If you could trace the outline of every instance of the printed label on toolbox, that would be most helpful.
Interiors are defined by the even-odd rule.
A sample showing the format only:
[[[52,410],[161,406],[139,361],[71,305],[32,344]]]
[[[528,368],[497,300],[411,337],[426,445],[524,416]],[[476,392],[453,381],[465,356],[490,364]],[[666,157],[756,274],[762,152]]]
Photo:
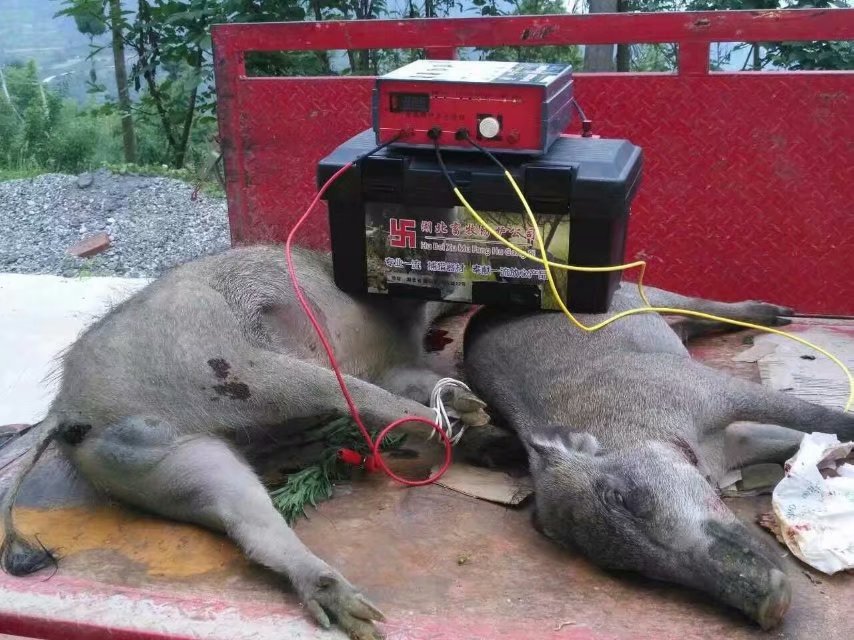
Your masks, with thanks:
[[[490,61],[455,61],[419,60],[382,76],[387,79],[410,80],[425,80],[488,83],[493,82],[510,83],[530,83],[547,85],[566,69],[566,65],[558,64],[521,63]]]
[[[494,300],[501,284],[516,285],[516,291],[528,289],[539,300],[541,309],[558,310],[546,278],[545,270],[540,264],[522,257],[497,240],[475,221],[464,208],[409,207],[388,203],[366,203],[366,253],[368,289],[369,293],[412,295],[422,294],[427,298],[479,304]],[[480,212],[481,216],[504,238],[531,255],[539,255],[533,230],[522,213]],[[566,263],[568,257],[569,241],[569,215],[537,215],[550,260]],[[552,270],[559,293],[566,294],[567,273],[562,270]]]
[[[530,63],[518,63],[512,68],[494,79],[495,82],[510,83],[530,83],[548,85],[561,73],[566,69],[566,65],[556,64],[547,64],[537,65]]]

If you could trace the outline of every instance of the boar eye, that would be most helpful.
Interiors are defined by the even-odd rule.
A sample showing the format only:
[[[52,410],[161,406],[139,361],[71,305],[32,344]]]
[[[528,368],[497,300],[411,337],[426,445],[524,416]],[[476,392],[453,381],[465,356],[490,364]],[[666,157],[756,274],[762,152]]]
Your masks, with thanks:
[[[612,487],[608,487],[604,492],[603,500],[611,508],[619,511],[636,518],[645,518],[645,513],[644,501],[641,498],[640,492],[636,490],[630,490],[626,492],[622,492]]]

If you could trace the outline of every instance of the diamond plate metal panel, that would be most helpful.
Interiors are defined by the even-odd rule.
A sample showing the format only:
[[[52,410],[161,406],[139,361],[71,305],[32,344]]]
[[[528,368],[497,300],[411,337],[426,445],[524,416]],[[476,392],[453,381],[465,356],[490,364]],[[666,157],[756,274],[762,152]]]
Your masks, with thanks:
[[[689,294],[726,299],[761,298],[795,306],[801,312],[854,314],[854,146],[849,115],[854,111],[854,75],[810,74],[713,75],[687,78],[579,77],[578,91],[603,136],[628,138],[645,149],[644,178],[630,228],[628,258],[643,257],[650,261],[650,283]]]
[[[372,79],[354,78],[350,79],[254,79],[241,82],[240,103],[240,136],[244,153],[241,171],[246,182],[244,211],[230,211],[234,241],[240,243],[267,241],[283,241],[297,217],[303,213],[316,193],[316,163],[344,141],[370,125],[370,96],[373,85]],[[328,223],[325,203],[321,203],[301,232],[300,243],[316,248],[326,247],[328,243]]]
[[[627,138],[645,149],[644,179],[633,211],[626,260],[642,257],[650,262],[648,282],[684,293],[724,299],[760,298],[790,305],[805,313],[854,315],[854,141],[850,116],[854,111],[854,73],[766,73],[710,74],[698,64],[696,54],[681,74],[577,74],[576,93],[601,136]],[[315,193],[315,162],[352,135],[370,126],[370,78],[245,78],[238,53],[251,41],[264,50],[343,46],[348,43],[392,42],[403,29],[413,38],[408,46],[452,47],[461,44],[520,44],[535,25],[546,41],[581,42],[574,16],[552,16],[535,23],[526,19],[429,21],[430,29],[415,20],[397,24],[395,33],[379,24],[326,23],[320,32],[301,25],[226,26],[214,34],[219,43],[217,75],[221,131],[225,149],[232,237],[235,243],[281,240]],[[671,15],[609,16],[604,21],[618,26],[612,41],[635,42],[628,27],[635,24],[649,34],[647,41],[687,40],[698,50],[697,41],[726,40],[748,39],[759,29],[766,40],[771,20],[781,37],[849,37],[854,31],[854,9],[831,12],[801,12],[797,21],[787,12],[725,12],[687,15],[691,21],[678,21]],[[325,211],[319,210],[305,229],[303,244],[326,247],[328,232]],[[582,22],[597,39],[605,38],[593,16]],[[296,45],[287,35],[299,33]]]

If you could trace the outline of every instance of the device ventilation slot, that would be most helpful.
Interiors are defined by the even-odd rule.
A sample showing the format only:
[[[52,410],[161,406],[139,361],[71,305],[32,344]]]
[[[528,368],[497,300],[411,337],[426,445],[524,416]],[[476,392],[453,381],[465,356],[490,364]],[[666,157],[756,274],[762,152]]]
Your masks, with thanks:
[[[400,193],[400,187],[391,184],[378,182],[365,181],[363,187],[366,194],[373,194],[394,195]]]

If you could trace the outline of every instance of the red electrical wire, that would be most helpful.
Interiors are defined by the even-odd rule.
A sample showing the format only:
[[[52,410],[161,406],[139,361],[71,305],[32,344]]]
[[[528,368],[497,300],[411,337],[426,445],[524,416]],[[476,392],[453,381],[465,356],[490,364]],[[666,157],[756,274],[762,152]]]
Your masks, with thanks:
[[[328,356],[331,367],[336,377],[352,417],[369,447],[371,453],[365,460],[365,465],[369,470],[380,469],[397,482],[409,486],[421,486],[434,483],[447,471],[451,462],[451,443],[445,431],[435,422],[419,417],[404,417],[388,424],[380,432],[374,442],[363,422],[341,372],[331,346],[305,298],[298,280],[292,257],[292,241],[298,230],[310,215],[326,191],[337,178],[353,166],[355,162],[349,162],[336,171],[321,187],[306,210],[290,231],[285,244],[285,252],[289,274],[298,300],[319,338]],[[397,475],[388,467],[379,450],[380,445],[389,432],[407,422],[420,422],[428,425],[437,432],[445,448],[444,462],[438,471],[424,480],[410,480]]]

